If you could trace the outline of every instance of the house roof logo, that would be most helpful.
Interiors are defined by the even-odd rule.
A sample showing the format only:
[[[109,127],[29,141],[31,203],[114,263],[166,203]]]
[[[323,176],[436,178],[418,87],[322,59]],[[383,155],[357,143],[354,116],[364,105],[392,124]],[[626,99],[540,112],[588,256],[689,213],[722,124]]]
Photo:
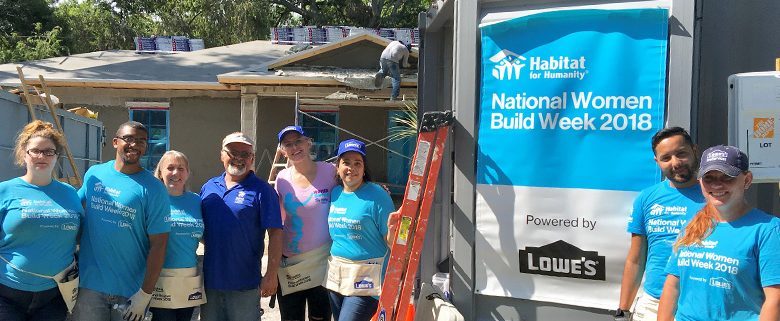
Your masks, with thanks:
[[[665,208],[663,205],[657,204],[653,204],[655,205],[651,206],[650,214],[654,216],[660,215],[663,214]]]
[[[521,69],[525,66],[524,62],[526,58],[511,51],[504,49],[488,59],[495,64],[492,71],[492,76],[499,80],[520,79]]]
[[[775,119],[770,117],[771,118],[753,118],[753,138],[774,138],[775,124]]]

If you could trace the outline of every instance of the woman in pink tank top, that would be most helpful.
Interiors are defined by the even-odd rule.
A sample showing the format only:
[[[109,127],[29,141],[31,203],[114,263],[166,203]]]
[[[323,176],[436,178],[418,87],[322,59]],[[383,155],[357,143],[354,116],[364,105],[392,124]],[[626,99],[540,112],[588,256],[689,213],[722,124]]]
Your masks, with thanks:
[[[331,240],[329,234],[327,221],[330,204],[330,193],[336,182],[336,170],[334,164],[323,162],[315,162],[311,159],[310,152],[313,144],[310,138],[305,136],[301,126],[287,126],[278,133],[279,148],[288,159],[288,167],[278,174],[275,186],[280,200],[282,211],[284,238],[283,258],[279,274],[281,292],[279,298],[281,316],[282,320],[304,320],[307,304],[309,320],[331,320],[327,290],[321,285],[324,280]]]

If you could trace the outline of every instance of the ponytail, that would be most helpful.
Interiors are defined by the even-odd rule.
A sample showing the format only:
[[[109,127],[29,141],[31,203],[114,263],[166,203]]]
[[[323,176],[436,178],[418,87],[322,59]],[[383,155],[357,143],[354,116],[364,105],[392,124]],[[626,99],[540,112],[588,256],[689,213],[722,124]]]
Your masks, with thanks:
[[[689,223],[685,229],[683,235],[673,244],[673,249],[676,253],[680,246],[687,246],[695,244],[700,244],[702,240],[711,234],[715,227],[716,221],[715,207],[708,203],[697,213]]]

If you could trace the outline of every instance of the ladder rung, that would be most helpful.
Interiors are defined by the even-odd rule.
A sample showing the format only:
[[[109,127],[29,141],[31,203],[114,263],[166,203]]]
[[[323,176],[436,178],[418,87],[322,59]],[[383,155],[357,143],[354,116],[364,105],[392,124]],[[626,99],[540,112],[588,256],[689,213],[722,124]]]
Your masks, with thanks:
[[[285,163],[276,163],[278,164],[273,164],[273,167],[281,167],[286,168],[287,166],[287,164]]]

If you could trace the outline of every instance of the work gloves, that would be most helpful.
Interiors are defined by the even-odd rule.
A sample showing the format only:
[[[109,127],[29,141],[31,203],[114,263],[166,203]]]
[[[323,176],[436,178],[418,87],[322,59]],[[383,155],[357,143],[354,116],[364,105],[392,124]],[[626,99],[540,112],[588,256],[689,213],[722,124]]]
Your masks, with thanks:
[[[145,293],[142,289],[139,289],[128,301],[129,306],[123,315],[123,319],[129,321],[143,321],[146,314],[148,310],[152,296],[152,294]]]

